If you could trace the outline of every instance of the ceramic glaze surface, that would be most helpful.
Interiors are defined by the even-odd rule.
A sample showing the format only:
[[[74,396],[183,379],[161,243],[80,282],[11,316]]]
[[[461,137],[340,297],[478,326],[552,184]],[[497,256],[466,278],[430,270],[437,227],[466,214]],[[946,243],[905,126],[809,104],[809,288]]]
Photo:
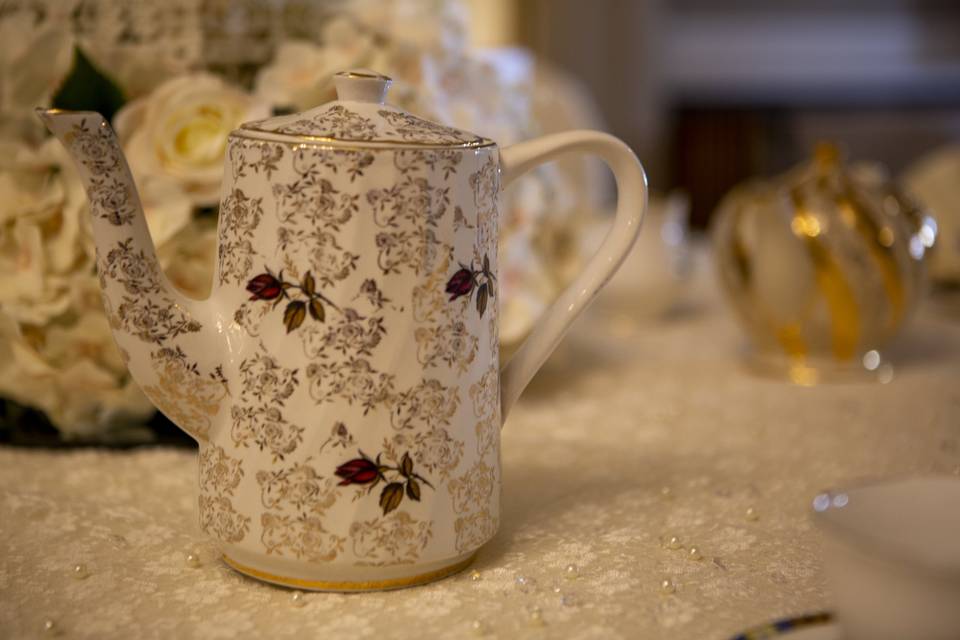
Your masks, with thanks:
[[[500,500],[500,427],[506,411],[568,327],[621,262],[634,241],[646,200],[645,180],[637,159],[622,143],[602,134],[576,131],[503,150],[472,135],[431,123],[380,104],[387,82],[380,77],[345,75],[353,82],[341,90],[353,98],[282,120],[336,129],[337,140],[319,142],[319,129],[295,126],[316,136],[299,138],[254,127],[235,131],[228,140],[219,221],[218,263],[209,300],[188,300],[167,282],[157,262],[130,174],[111,128],[97,113],[46,111],[40,115],[75,157],[90,198],[98,251],[98,270],[108,317],[131,373],[156,406],[200,443],[199,514],[202,529],[220,543],[232,567],[264,580],[316,589],[361,590],[405,586],[440,577],[460,568],[497,531]],[[621,184],[618,229],[504,371],[499,367],[497,271],[498,204],[503,184],[549,157],[568,150],[595,152],[609,161]],[[340,144],[359,130],[370,132],[369,146]],[[393,131],[405,144],[372,138]],[[317,123],[332,112],[340,121]]]

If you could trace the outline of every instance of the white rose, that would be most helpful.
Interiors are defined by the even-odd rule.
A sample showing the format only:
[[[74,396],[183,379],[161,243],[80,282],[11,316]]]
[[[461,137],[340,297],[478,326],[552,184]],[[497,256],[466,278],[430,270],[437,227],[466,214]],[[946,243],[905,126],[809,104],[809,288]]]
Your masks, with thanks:
[[[194,220],[167,243],[158,253],[159,259],[170,282],[180,290],[195,299],[205,299],[210,293],[217,251],[217,225],[214,217],[205,217]]]
[[[19,322],[41,325],[65,311],[69,305],[69,275],[75,270],[92,265],[82,244],[80,227],[82,216],[86,215],[86,198],[81,185],[75,174],[65,166],[67,161],[56,140],[50,139],[37,150],[18,142],[0,141],[0,271],[5,275],[0,280],[0,305],[7,314]]]
[[[333,75],[340,71],[367,66],[373,51],[373,37],[367,32],[359,30],[354,22],[346,17],[333,18],[320,35],[325,46],[319,46],[307,41],[294,40],[285,42],[278,47],[274,60],[260,71],[257,77],[255,93],[261,100],[278,107],[292,108],[301,111],[323,104],[336,98],[333,82]]]
[[[5,136],[36,142],[43,137],[44,128],[32,110],[39,106],[49,106],[53,96],[71,69],[75,43],[72,34],[62,24],[52,22],[38,29],[34,25],[34,18],[27,11],[6,15],[0,21],[0,132]]]
[[[112,432],[146,420],[154,412],[151,404],[131,380],[115,346],[104,314],[87,314],[70,323],[42,328],[22,328],[0,309],[0,395],[44,412],[59,431],[66,437],[97,437],[103,439]]]
[[[36,148],[18,141],[0,139],[0,272],[5,274],[0,280],[0,395],[44,412],[65,436],[115,437],[115,429],[146,419],[154,409],[132,381],[114,343],[102,305],[97,278],[94,274],[94,253],[87,199],[71,159],[57,139],[49,138]],[[155,181],[142,192],[148,225],[158,244],[183,271],[195,262],[181,259],[175,239],[190,222],[191,204],[177,184],[168,179]],[[210,248],[205,260],[212,265],[214,250]]]
[[[267,106],[215,76],[205,73],[197,73],[176,78],[164,83],[151,93],[128,104],[116,115],[114,124],[123,145],[127,160],[142,189],[147,190],[149,182],[161,177],[176,181],[196,206],[214,206],[218,201],[228,134],[244,122],[265,117],[270,113]]]

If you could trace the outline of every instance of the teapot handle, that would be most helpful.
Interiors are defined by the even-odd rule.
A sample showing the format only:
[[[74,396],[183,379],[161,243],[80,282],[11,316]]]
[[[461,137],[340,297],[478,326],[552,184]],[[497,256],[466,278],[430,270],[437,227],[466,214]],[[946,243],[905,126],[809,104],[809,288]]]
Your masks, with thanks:
[[[529,382],[558,344],[570,326],[622,264],[639,235],[641,221],[647,207],[647,179],[642,166],[633,151],[622,141],[610,135],[595,131],[579,130],[554,134],[510,146],[501,150],[501,174],[504,187],[534,167],[565,153],[584,153],[598,156],[607,163],[614,175],[618,191],[618,199],[615,220],[599,249],[569,287],[563,291],[537,322],[533,330],[502,370],[500,379],[501,425],[511,408]]]

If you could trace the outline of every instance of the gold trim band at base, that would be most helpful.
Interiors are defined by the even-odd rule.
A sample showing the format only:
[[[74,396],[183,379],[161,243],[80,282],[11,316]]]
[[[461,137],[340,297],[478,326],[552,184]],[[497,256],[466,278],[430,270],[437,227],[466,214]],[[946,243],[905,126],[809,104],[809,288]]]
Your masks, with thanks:
[[[327,581],[311,580],[277,575],[238,563],[224,553],[222,557],[226,564],[236,571],[261,580],[293,588],[321,591],[352,592],[359,592],[389,590],[421,585],[448,577],[465,569],[474,561],[476,554],[452,565],[413,576],[381,580],[352,582],[348,581]]]

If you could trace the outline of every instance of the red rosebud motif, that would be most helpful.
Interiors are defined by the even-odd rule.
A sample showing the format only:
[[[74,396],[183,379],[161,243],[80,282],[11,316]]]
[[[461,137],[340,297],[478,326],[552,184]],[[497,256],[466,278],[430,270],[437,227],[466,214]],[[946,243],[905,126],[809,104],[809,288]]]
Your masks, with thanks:
[[[379,478],[379,472],[376,463],[366,458],[359,458],[348,461],[336,468],[335,475],[343,479],[339,483],[340,486],[355,484],[368,484]]]
[[[268,273],[263,273],[250,280],[245,289],[252,294],[249,300],[274,300],[282,294],[282,283],[274,276]]]
[[[473,272],[469,269],[465,268],[461,268],[451,276],[446,285],[445,291],[450,295],[449,301],[457,298],[471,293],[475,284]]]

